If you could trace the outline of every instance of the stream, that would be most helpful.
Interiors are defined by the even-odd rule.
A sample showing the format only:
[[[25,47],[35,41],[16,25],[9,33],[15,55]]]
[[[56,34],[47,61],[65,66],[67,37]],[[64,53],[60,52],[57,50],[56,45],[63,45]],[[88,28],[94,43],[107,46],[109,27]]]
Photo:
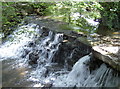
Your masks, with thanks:
[[[25,24],[20,26],[9,36],[9,40],[0,45],[0,60],[2,63],[2,87],[75,87],[120,87],[120,73],[101,61],[94,58],[93,57],[91,51],[87,50],[86,51],[87,47],[83,47],[86,49],[79,48],[75,46],[73,48],[75,49],[70,49],[71,45],[70,41],[67,43],[63,43],[66,41],[64,37],[64,33],[62,32],[55,32],[51,30],[49,30],[45,28],[39,24],[33,22],[31,23]],[[57,26],[55,25],[59,23],[55,23],[51,26]],[[50,25],[51,21],[50,23],[46,23],[44,24]],[[62,47],[62,45],[64,46],[65,44],[66,48]],[[44,19],[42,23],[43,25],[44,23]],[[77,56],[80,54],[82,56]],[[63,51],[64,48],[64,53]],[[63,53],[60,52],[62,51]]]

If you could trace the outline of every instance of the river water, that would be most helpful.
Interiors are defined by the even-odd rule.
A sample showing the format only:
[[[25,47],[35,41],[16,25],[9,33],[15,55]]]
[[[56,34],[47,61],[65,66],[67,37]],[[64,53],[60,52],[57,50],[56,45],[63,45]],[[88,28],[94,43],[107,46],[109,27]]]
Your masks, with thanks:
[[[98,64],[94,62],[92,64],[92,58],[91,54],[85,56],[79,59],[78,60],[74,65],[71,71],[66,68],[68,66],[64,64],[63,65],[59,65],[59,63],[56,63],[52,61],[54,57],[56,52],[59,51],[59,45],[60,47],[62,40],[63,42],[63,33],[57,33],[50,31],[46,34],[39,25],[32,23],[30,23],[26,25],[19,26],[16,31],[15,31],[9,36],[9,40],[0,45],[0,60],[2,63],[2,86],[5,87],[105,87],[116,87],[120,86],[120,73],[116,71],[104,63],[102,62],[98,63]],[[90,65],[92,65],[93,69],[94,70],[90,70]]]

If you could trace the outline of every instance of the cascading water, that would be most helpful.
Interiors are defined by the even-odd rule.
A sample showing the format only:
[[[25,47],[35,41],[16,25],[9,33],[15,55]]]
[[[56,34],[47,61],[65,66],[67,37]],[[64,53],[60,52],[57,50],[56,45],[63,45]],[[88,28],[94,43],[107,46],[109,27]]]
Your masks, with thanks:
[[[36,70],[31,73],[31,74],[35,74],[37,75],[32,75],[30,78],[30,80],[34,79],[38,79],[36,80],[40,82],[38,83],[42,82],[41,83],[45,82],[46,79],[44,78],[49,78],[49,76],[47,75],[54,75],[52,74],[56,71],[53,71],[53,73],[50,73],[48,74],[49,70],[47,69],[50,67],[52,67],[52,65],[56,65],[57,64],[53,63],[52,62],[53,57],[56,52],[57,51],[58,51],[60,43],[61,42],[63,38],[63,34],[57,33],[59,34],[54,34],[54,33],[50,31],[48,35],[49,36],[47,36],[40,41],[36,46],[36,50],[32,50],[35,51],[37,51],[34,55],[33,53],[34,56],[36,54],[38,57],[38,59],[33,61],[37,61],[37,66]],[[31,52],[28,54],[29,56],[30,57]],[[51,78],[49,79],[53,79],[55,78]]]
[[[29,25],[24,25],[20,27],[15,31],[13,35],[9,36],[10,38],[14,40],[12,42],[8,41],[1,45],[0,48],[0,58],[3,63],[3,69],[2,67],[3,75],[3,87],[11,87],[16,86],[16,87],[20,86],[25,87],[33,87],[31,86],[38,87],[52,87],[50,86],[57,87],[92,87],[109,86],[114,87],[119,86],[120,78],[120,74],[111,68],[106,65],[106,64],[102,63],[97,66],[98,64],[94,62],[95,63],[90,62],[92,61],[91,55],[87,55],[79,59],[78,60],[73,67],[71,71],[68,71],[68,68],[64,68],[69,66],[68,62],[70,58],[72,59],[76,52],[76,48],[71,51],[65,50],[63,51],[69,52],[71,52],[64,55],[57,56],[61,58],[59,58],[55,57],[57,53],[62,54],[58,52],[60,50],[60,46],[61,46],[64,39],[64,34],[51,31],[40,28],[40,26],[36,24],[27,24]],[[52,61],[58,59],[65,60],[62,65],[60,64],[59,66],[59,62],[58,60],[54,62]],[[92,71],[90,65],[92,65],[93,70]]]
[[[108,67],[107,66],[107,65],[103,63],[100,65],[101,66],[92,71],[90,71],[90,69],[89,65],[91,60],[90,55],[86,55],[88,56],[85,56],[82,58],[77,62],[75,64],[73,67],[72,71],[67,75],[65,75],[61,77],[57,80],[56,79],[55,83],[56,81],[55,86],[61,87],[59,86],[70,87],[118,87],[120,82],[120,76],[119,78],[120,74],[117,72],[116,72],[112,69]]]

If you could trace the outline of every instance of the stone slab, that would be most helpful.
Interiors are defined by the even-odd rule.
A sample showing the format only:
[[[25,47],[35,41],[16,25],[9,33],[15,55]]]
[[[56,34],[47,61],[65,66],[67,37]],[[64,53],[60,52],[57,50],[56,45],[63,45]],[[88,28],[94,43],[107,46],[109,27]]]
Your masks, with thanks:
[[[120,47],[119,46],[115,47],[102,47],[98,46],[94,46],[92,47],[93,51],[92,49],[93,56],[97,58],[98,59],[99,59],[108,64],[115,69],[119,71],[120,71]]]

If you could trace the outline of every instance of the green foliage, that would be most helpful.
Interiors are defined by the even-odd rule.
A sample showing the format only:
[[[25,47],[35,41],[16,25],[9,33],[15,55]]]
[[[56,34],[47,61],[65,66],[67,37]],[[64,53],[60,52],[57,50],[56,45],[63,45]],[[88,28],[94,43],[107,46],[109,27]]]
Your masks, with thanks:
[[[68,24],[73,24],[79,26],[84,29],[90,29],[92,32],[92,29],[95,27],[90,26],[84,18],[80,16],[84,15],[84,17],[96,19],[101,19],[102,17],[102,23],[101,21],[100,26],[102,25],[106,26],[105,29],[106,27],[110,30],[118,29],[119,31],[120,27],[120,3],[118,2],[94,2],[96,1],[88,2],[79,2],[71,1],[68,1],[64,2],[59,2],[57,3],[53,6],[51,6],[51,13],[53,14],[53,18],[61,20],[70,23]],[[103,29],[105,28],[101,28],[99,29]]]
[[[2,33],[3,33],[5,37],[13,32],[13,27],[11,30],[11,26],[12,27],[18,26],[16,25],[21,22],[24,17],[26,17],[26,15],[36,14],[42,16],[44,16],[48,14],[49,13],[49,9],[48,8],[51,3],[46,3],[42,2],[38,3],[26,2],[2,2]]]
[[[115,29],[120,29],[120,18],[119,20],[120,16],[120,3],[118,2],[100,2],[100,3],[103,8],[101,11],[100,9],[100,11],[102,18],[102,23],[100,23],[104,26],[108,27],[108,29],[112,29],[110,30]]]
[[[96,12],[100,9],[102,9],[100,4],[96,2],[80,2],[70,1],[68,2],[62,2],[56,3],[56,5],[55,6],[51,6],[51,11],[55,16],[59,16],[57,15],[62,16],[68,16],[69,13],[71,17],[72,15],[72,14],[77,12],[82,15],[83,14],[87,12],[89,12],[89,14],[86,14],[86,17],[89,17],[90,14],[91,16],[94,15],[94,16],[96,15],[92,12],[95,12],[96,10]]]
[[[19,13],[16,7],[16,4],[18,3],[12,2],[2,2],[2,33],[3,33],[5,37],[10,34],[10,33],[14,30],[9,28],[12,27],[16,25],[17,25],[17,23],[21,22],[21,16],[18,16],[18,12]]]
[[[68,24],[72,24],[80,27],[82,29],[78,30],[81,31],[81,30],[86,32],[91,32],[91,30],[95,27],[93,27],[87,22],[85,18],[91,18],[96,19],[101,17],[99,11],[100,10],[102,10],[103,9],[99,3],[95,2],[82,2],[68,1],[69,2],[65,1],[67,2],[59,2],[57,3],[53,6],[51,6],[51,13],[53,14],[53,18],[61,20],[70,23]],[[89,31],[88,30],[89,28]]]
[[[50,6],[53,4],[49,2],[50,3],[44,2],[38,2],[40,3],[37,2],[35,3],[29,3],[29,6],[33,7],[34,11],[37,12],[37,14],[44,16],[49,14],[50,13],[49,10],[50,12],[49,7]],[[35,10],[36,10],[37,11],[35,11]]]
[[[17,26],[18,22],[19,24],[25,16],[33,14],[41,16],[52,15],[52,18],[61,20],[69,23],[75,26],[80,26],[78,27],[82,28],[76,31],[81,31],[81,30],[85,31],[89,29],[88,33],[92,31],[94,27],[93,27],[87,22],[85,18],[90,18],[97,19],[102,18],[102,25],[105,25],[109,27],[109,29],[116,28],[120,28],[120,19],[119,21],[120,15],[120,3],[118,2],[110,2],[112,3],[104,2],[95,2],[94,0],[91,2],[79,2],[73,1],[55,2],[2,2],[2,31],[6,37],[8,35],[14,30],[9,27],[13,27]]]

